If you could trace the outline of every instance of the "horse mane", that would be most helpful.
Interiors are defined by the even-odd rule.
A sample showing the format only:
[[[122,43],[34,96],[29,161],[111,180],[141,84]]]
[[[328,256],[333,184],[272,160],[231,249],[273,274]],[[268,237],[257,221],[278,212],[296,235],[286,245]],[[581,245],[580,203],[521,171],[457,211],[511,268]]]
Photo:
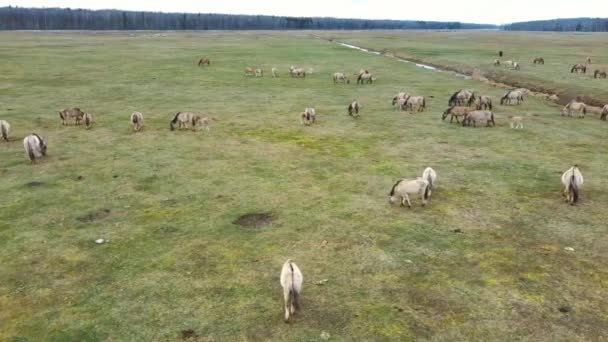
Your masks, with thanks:
[[[32,135],[34,135],[39,141],[39,147],[42,149],[44,146],[44,142],[42,138],[37,134],[36,133],[32,133]]]
[[[401,179],[397,181],[393,186],[389,194],[389,196],[393,196],[395,192],[395,188],[397,187],[399,183],[400,183],[405,179]]]
[[[138,117],[134,112],[132,115],[132,121],[133,123],[137,123],[139,121]]]
[[[462,90],[461,88],[460,90],[459,90],[452,95],[449,100],[449,104],[450,106],[452,102],[453,103],[456,100],[457,96]]]
[[[572,198],[573,203],[576,203],[578,200],[579,195],[578,190],[575,179],[575,171],[578,169],[575,165],[572,169],[572,173],[570,181],[570,189],[572,193]]]

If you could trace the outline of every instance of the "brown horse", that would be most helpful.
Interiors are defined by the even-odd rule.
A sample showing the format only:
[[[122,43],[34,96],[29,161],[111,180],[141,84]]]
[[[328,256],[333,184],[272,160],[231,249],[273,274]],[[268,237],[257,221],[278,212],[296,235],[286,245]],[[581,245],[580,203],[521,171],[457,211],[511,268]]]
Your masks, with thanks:
[[[594,78],[598,78],[605,79],[607,78],[607,73],[605,71],[599,70],[595,70],[594,74]]]
[[[545,63],[544,58],[540,57],[533,59],[533,64],[537,64],[544,65]]]
[[[210,60],[207,58],[201,58],[198,63],[198,65],[199,67],[205,65],[210,66]]]
[[[571,69],[571,73],[581,73],[586,74],[587,69],[586,65],[582,64],[575,64]]]
[[[456,119],[457,123],[461,123],[460,122],[458,118],[461,117],[464,119],[470,112],[475,110],[474,108],[465,106],[451,106],[451,107],[445,110],[442,116],[442,120],[446,119],[448,115],[451,115],[450,122],[451,123],[452,123],[454,118]]]

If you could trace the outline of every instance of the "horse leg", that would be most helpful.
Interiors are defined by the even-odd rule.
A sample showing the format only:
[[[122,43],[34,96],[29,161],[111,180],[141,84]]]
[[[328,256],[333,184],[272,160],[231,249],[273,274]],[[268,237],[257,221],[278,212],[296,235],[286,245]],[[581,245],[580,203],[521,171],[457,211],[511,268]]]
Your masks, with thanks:
[[[412,206],[411,203],[410,199],[408,194],[406,192],[404,199],[407,203],[409,208],[411,209]]]
[[[288,290],[284,290],[284,296],[285,306],[284,304],[285,312],[285,321],[286,323],[289,322],[290,314],[290,291]]]

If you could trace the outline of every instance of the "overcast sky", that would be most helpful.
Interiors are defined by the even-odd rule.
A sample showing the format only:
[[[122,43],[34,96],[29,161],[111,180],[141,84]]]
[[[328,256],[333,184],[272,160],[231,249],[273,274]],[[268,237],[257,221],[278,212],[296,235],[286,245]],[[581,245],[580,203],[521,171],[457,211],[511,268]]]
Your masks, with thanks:
[[[248,14],[257,14],[291,16],[313,16],[351,18],[411,20],[458,21],[465,22],[500,24],[522,21],[574,17],[589,17],[608,16],[608,0],[437,0],[309,0],[305,1],[285,0],[174,0],[164,1],[142,0],[0,0],[0,7],[8,5],[26,7],[62,7],[96,9],[116,9],[171,12]]]

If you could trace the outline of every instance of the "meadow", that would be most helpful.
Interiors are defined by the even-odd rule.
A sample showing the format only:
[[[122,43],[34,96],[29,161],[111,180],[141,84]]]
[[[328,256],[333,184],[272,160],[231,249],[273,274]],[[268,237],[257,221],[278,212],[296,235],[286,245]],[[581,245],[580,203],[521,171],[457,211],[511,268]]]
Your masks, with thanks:
[[[497,125],[493,128],[468,128],[440,120],[450,94],[466,87],[498,99],[506,89],[343,47],[307,32],[121,32],[0,32],[0,118],[12,123],[11,142],[0,142],[0,341],[249,341],[308,341],[330,336],[330,340],[444,340],[513,341],[600,340],[608,338],[608,271],[606,213],[607,191],[605,142],[608,125],[593,114],[581,119],[559,116],[560,106],[529,96],[521,106],[496,106]],[[387,195],[396,179],[419,176],[427,165],[434,167],[440,177],[428,207],[415,200],[413,209],[389,206]],[[283,261],[292,257],[304,274],[302,310],[289,325],[283,322],[283,299],[278,277]],[[560,175],[573,164],[579,165],[586,179],[580,204],[567,206],[561,195]],[[169,131],[169,121],[177,111],[192,111],[216,118],[209,132]],[[39,165],[30,165],[22,148],[21,138],[34,131],[48,140],[48,157]],[[400,90],[427,97],[427,111],[415,114],[397,111],[391,105],[391,98]],[[95,115],[96,123],[92,129],[61,125],[57,111],[74,105]],[[337,71],[356,72],[365,67],[379,77],[375,85],[333,84],[330,76]],[[446,46],[462,59],[476,59],[479,53],[467,50],[464,36],[482,34],[463,32]],[[397,39],[391,33],[345,33],[345,37],[388,47],[381,39]],[[268,212],[272,221],[266,226],[245,227],[237,224],[241,215]],[[300,126],[298,113],[311,106],[317,109],[317,123],[310,127]],[[286,72],[291,64],[315,69],[306,79],[291,79]],[[135,109],[145,115],[144,131],[134,134],[128,119]],[[355,98],[362,104],[361,119],[348,117],[345,107]],[[246,66],[264,67],[266,78],[244,77]],[[524,116],[524,130],[510,130],[508,115]],[[542,46],[548,65],[561,56]],[[496,40],[512,41],[520,36],[492,32]],[[607,89],[595,81],[590,91],[601,95]],[[195,66],[202,56],[212,59],[210,67]],[[279,78],[269,78],[271,67],[279,68]],[[424,32],[397,35],[413,40]],[[550,44],[570,38],[554,34]]]

